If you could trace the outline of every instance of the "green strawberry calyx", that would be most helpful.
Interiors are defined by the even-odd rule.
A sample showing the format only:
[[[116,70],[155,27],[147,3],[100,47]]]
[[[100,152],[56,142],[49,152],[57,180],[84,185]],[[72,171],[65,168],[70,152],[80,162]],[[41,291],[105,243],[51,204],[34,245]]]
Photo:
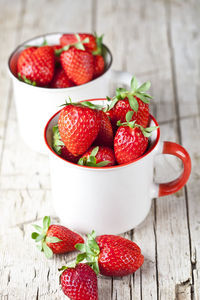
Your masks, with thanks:
[[[55,152],[59,155],[61,155],[61,150],[62,146],[66,146],[65,145],[61,139],[60,133],[59,132],[58,125],[55,125],[53,128],[53,148]]]
[[[136,128],[136,127],[140,129],[145,137],[149,137],[153,134],[151,133],[158,128],[160,127],[158,126],[153,126],[144,128],[144,127],[138,124],[136,124],[136,120],[131,121],[132,117],[134,112],[133,111],[129,111],[128,113],[127,111],[126,118],[126,122],[122,122],[122,124],[120,120],[117,121],[117,126],[129,126],[131,128]]]
[[[64,106],[73,105],[73,106],[86,107],[96,110],[101,110],[105,107],[103,105],[95,104],[89,101],[76,102],[72,102],[71,98],[69,96],[69,101],[66,100],[64,104],[60,105],[60,107]]]
[[[116,95],[112,98],[107,97],[107,100],[111,103],[107,106],[106,111],[108,111],[112,109],[119,100],[124,100],[122,99],[128,98],[129,103],[131,108],[136,112],[138,111],[139,105],[137,100],[136,97],[143,101],[144,103],[149,104],[152,97],[148,94],[146,93],[148,89],[149,89],[151,85],[150,81],[148,81],[139,86],[137,79],[133,76],[131,80],[131,90],[129,91],[124,88],[117,88],[116,91]]]
[[[31,85],[36,86],[36,82],[34,81],[32,81],[25,77],[27,76],[23,75],[22,77],[20,73],[18,73],[18,78],[19,80]]]
[[[76,243],[75,248],[81,252],[81,253],[77,255],[76,261],[75,263],[77,264],[85,260],[88,265],[94,270],[96,274],[99,274],[99,270],[98,259],[100,253],[100,249],[95,239],[96,238],[96,234],[94,230],[93,229],[92,233],[87,235],[88,238],[85,244],[77,244]]]
[[[51,236],[47,236],[47,232],[49,228],[50,224],[51,221],[49,216],[45,216],[43,219],[43,228],[38,225],[34,224],[32,226],[39,232],[33,232],[31,236],[35,241],[37,244],[38,242],[37,247],[40,251],[44,252],[45,255],[48,259],[52,257],[53,256],[53,252],[51,248],[48,245],[47,247],[47,243],[58,243],[62,241],[62,240],[56,237]]]
[[[102,55],[103,49],[103,42],[102,44],[103,40],[104,34],[103,34],[100,36],[97,35],[95,31],[94,35],[96,39],[97,49],[91,53],[94,55]]]
[[[91,153],[89,157],[88,158],[85,156],[80,158],[78,162],[78,165],[93,167],[102,167],[106,166],[111,162],[109,161],[102,161],[98,163],[96,163],[96,156],[99,150],[99,146],[98,146],[94,148]]]
[[[72,47],[74,47],[80,50],[85,50],[85,48],[84,44],[85,44],[89,43],[89,39],[88,37],[81,41],[81,39],[79,35],[80,34],[75,34],[76,38],[77,38],[77,42],[75,43],[70,44],[65,46],[60,49],[56,49],[54,52],[56,56],[60,56],[60,55],[63,51],[67,51]]]

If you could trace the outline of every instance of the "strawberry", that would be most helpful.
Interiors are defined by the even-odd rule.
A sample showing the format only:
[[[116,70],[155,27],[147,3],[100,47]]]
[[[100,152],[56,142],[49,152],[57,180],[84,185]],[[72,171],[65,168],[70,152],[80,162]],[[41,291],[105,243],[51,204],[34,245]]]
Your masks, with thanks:
[[[92,147],[87,151],[83,154],[83,156],[79,159],[78,164],[81,165],[93,167],[102,167],[107,166],[107,167],[115,165],[115,159],[114,152],[111,148],[103,146],[98,146],[96,147]]]
[[[98,293],[97,276],[93,270],[90,266],[86,264],[80,263],[73,267],[63,267],[59,270],[64,270],[62,273],[60,277],[60,283],[64,294],[70,298],[72,300],[98,300]]]
[[[95,36],[91,34],[85,33],[80,33],[78,34],[63,34],[60,39],[60,43],[62,47],[69,45],[75,44],[79,42],[79,41],[83,42],[84,41],[88,41],[84,43],[85,49],[89,51],[94,51],[97,49],[97,45]]]
[[[35,83],[35,85],[41,86],[45,86],[49,84],[53,78],[55,61],[54,57],[54,53],[53,49],[49,46],[43,46],[38,48],[34,47],[30,47],[22,51],[19,56],[17,63],[17,70],[19,78],[23,80],[28,83],[32,84]]]
[[[77,244],[75,247],[82,252],[82,253],[77,256],[77,261],[83,261],[85,258],[97,274],[99,273],[106,276],[125,276],[131,274],[137,270],[143,264],[144,258],[138,245],[131,241],[120,236],[112,235],[104,235],[96,237],[95,231],[88,235],[88,239],[85,244]]]
[[[111,123],[109,118],[104,111],[99,111],[100,116],[101,118],[101,122],[99,132],[97,137],[94,143],[95,145],[99,145],[112,147],[113,145],[113,131]]]
[[[120,126],[116,133],[114,140],[114,146],[115,156],[118,163],[118,164],[122,164],[130,162],[139,157],[144,153],[147,148],[148,144],[148,137],[152,134],[150,133],[158,127],[152,127],[144,128],[140,125],[136,124],[135,121],[130,122],[131,119],[134,112],[132,111],[131,111],[126,114],[126,122],[122,123],[118,120],[118,126]]]
[[[47,258],[51,258],[53,254],[53,253],[58,254],[66,253],[75,250],[75,245],[78,243],[84,243],[84,241],[82,237],[76,233],[63,226],[59,225],[50,225],[50,217],[45,216],[43,220],[43,228],[37,225],[33,225],[35,229],[39,231],[39,233],[35,232],[32,233],[32,237],[35,241],[36,242],[40,242],[40,244],[36,246],[38,247],[40,251],[44,251],[45,255]]]
[[[65,146],[61,139],[60,134],[58,129],[58,125],[55,125],[53,128],[53,147],[54,151],[64,159],[71,162],[76,163],[77,163],[79,157],[74,156],[73,154],[68,151],[68,150]]]
[[[98,134],[100,126],[100,116],[99,111],[95,109],[91,109],[90,107],[98,107],[88,102],[83,102],[81,103],[66,103],[66,106],[61,110],[60,115],[58,121],[58,126],[61,138],[67,148],[74,156],[78,156],[83,154],[92,144],[96,138]]]
[[[94,58],[94,76],[93,74],[94,78],[95,78],[99,77],[103,72],[104,71],[104,67],[105,65],[103,56],[99,55],[95,55]]]
[[[147,127],[149,122],[149,101],[152,97],[145,92],[150,88],[150,81],[146,82],[138,87],[138,82],[134,76],[131,81],[131,91],[127,91],[126,89],[120,88],[116,89],[116,96],[111,99],[108,96],[107,99],[111,101],[107,109],[107,114],[110,118],[113,126],[116,130],[116,124],[118,120],[125,122],[126,113],[131,110],[134,112],[131,120],[136,120],[136,123],[144,127]]]
[[[58,67],[58,68],[55,69],[55,71],[53,79],[50,84],[50,87],[53,88],[65,88],[74,86],[74,84],[70,81],[65,72],[63,69]]]
[[[61,53],[61,58],[60,56],[62,66],[66,73],[69,79],[73,81],[76,85],[80,85],[88,82],[93,79],[94,69],[94,60],[93,56],[90,52],[73,47],[68,50]]]

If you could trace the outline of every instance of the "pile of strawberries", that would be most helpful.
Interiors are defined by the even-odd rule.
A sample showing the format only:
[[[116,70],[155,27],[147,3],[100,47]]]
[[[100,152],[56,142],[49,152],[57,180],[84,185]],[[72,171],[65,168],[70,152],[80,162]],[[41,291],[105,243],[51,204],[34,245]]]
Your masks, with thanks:
[[[94,231],[89,235],[85,243],[84,240],[80,235],[61,225],[50,225],[50,217],[45,216],[43,220],[43,228],[37,225],[33,225],[39,233],[35,232],[32,233],[32,238],[38,243],[37,247],[44,252],[47,258],[52,257],[53,253],[58,254],[66,253],[77,249],[81,252],[77,257],[75,262],[68,266],[64,266],[58,270],[63,271],[60,277],[60,283],[64,294],[72,300],[78,300],[82,299],[87,300],[98,300],[98,292],[97,275],[100,274],[106,276],[125,276],[133,273],[143,264],[144,258],[138,245],[131,241],[122,237],[114,235],[102,235],[97,237]]]
[[[134,76],[131,81],[131,91],[121,88],[117,88],[116,95],[111,99],[107,97],[107,106],[98,105],[88,101],[74,103],[70,102],[65,104],[59,115],[58,124],[53,129],[53,148],[57,154],[66,160],[83,166],[96,167],[109,167],[118,164],[125,164],[133,161],[145,153],[148,147],[148,138],[157,127],[147,127],[149,122],[149,99],[152,97],[146,93],[150,86],[150,82],[146,82],[140,86]]]
[[[34,46],[29,46],[20,53],[17,63],[17,71],[19,79],[29,84],[42,87],[55,88],[65,88],[83,84],[88,82],[101,75],[104,71],[105,66],[104,59],[102,55],[102,40],[103,36],[99,37],[90,34],[81,33],[77,34],[63,34],[60,39],[60,44],[54,45],[47,45],[45,40],[42,46],[38,47]]]

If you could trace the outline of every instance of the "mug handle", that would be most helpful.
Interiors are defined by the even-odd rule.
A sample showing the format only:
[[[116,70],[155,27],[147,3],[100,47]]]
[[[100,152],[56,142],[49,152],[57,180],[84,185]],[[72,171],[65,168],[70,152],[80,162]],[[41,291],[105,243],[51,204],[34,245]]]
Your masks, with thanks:
[[[128,72],[124,71],[121,71],[111,70],[111,75],[112,81],[113,81],[118,84],[123,84],[129,86],[130,86],[131,80],[133,76],[133,75]]]
[[[168,154],[173,155],[181,159],[183,166],[183,170],[180,176],[176,179],[167,183],[157,184],[158,187],[157,192],[158,190],[158,195],[156,196],[160,197],[168,195],[175,193],[179,190],[185,185],[189,178],[191,171],[191,160],[189,155],[187,151],[180,145],[176,143],[167,141],[164,141],[161,150],[162,148],[161,153],[164,154]]]

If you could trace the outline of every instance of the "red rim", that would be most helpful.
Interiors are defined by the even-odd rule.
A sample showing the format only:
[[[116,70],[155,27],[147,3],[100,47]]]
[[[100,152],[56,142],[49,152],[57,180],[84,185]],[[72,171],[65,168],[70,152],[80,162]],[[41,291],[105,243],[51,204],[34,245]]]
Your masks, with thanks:
[[[94,167],[82,166],[68,161],[64,159],[55,152],[52,149],[49,145],[47,141],[46,134],[50,122],[59,114],[62,109],[61,109],[55,113],[49,120],[46,125],[44,131],[44,137],[45,143],[49,150],[60,159],[71,165],[85,169],[96,170],[108,170],[116,168],[124,167],[125,166],[130,165],[142,159],[152,152],[155,148],[157,145],[160,138],[160,126],[157,130],[157,135],[154,146],[146,152],[143,155],[136,159],[131,162],[119,165],[112,166],[108,167],[98,168]],[[80,102],[89,101],[105,101],[108,99],[104,98],[99,98],[95,99],[89,99],[80,101]],[[155,118],[150,114],[150,120],[153,120],[155,124],[155,126],[159,126],[159,125]]]

